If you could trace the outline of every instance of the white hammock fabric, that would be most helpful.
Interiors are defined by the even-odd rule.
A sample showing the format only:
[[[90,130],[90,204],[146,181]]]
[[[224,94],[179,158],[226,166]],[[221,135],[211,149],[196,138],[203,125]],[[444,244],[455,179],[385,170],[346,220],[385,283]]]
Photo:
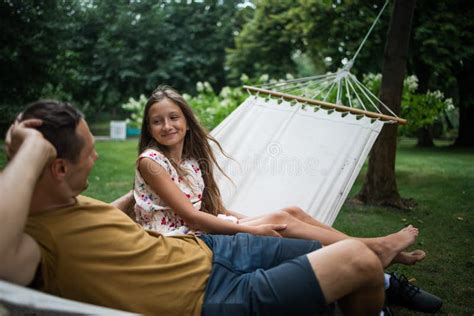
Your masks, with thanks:
[[[251,96],[218,126],[211,133],[220,143],[225,151],[233,160],[227,158],[214,148],[218,162],[233,182],[217,171],[216,177],[226,208],[251,216],[262,215],[289,206],[299,206],[315,218],[328,225],[332,225],[384,123],[380,121],[361,116],[331,111],[297,103],[293,105],[290,102]]]
[[[5,303],[5,306],[12,315],[73,315],[102,315],[131,316],[136,314],[117,310],[98,306],[69,300],[43,293],[24,287],[0,280],[0,315],[9,315],[2,313],[1,305]]]

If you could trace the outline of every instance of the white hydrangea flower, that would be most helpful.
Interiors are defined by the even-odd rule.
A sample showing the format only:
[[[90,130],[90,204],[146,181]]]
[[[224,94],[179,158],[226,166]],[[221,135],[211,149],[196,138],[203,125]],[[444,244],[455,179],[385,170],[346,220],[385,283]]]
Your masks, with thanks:
[[[368,82],[377,81],[381,79],[381,75],[379,72],[378,74],[368,73],[369,74],[364,74],[363,79],[364,82]]]
[[[205,81],[207,82],[204,82],[204,90],[207,92],[213,92],[213,89],[209,82]]]
[[[408,88],[410,92],[414,92],[417,90],[418,86],[418,78],[415,76],[417,75],[410,75],[412,76],[408,76],[405,80],[405,83]]]
[[[229,106],[231,102],[230,101],[229,99],[226,99],[222,100],[219,104],[220,107],[224,107],[224,108]]]
[[[428,90],[427,95],[441,101],[444,99],[444,94],[440,91],[439,90],[431,91]]]
[[[196,89],[198,92],[202,92],[204,89],[204,87],[203,83],[199,81],[199,83],[198,81],[196,85]]]
[[[447,98],[446,100],[445,98],[446,109],[448,111],[453,111],[455,109],[454,104],[452,98]]]
[[[223,88],[220,93],[220,97],[224,98],[228,98],[231,94],[231,89],[227,86]]]
[[[259,81],[260,82],[267,82],[269,80],[269,76],[268,74],[264,74],[260,76]]]
[[[182,93],[183,98],[188,102],[191,100],[191,96],[188,94],[184,93],[183,95]]]

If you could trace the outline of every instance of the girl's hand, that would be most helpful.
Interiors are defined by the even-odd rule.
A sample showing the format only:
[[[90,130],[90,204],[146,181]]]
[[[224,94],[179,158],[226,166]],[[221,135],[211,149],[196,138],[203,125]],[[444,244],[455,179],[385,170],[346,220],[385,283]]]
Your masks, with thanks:
[[[282,237],[282,235],[278,232],[284,230],[287,228],[287,224],[263,224],[261,225],[255,226],[254,225],[251,233],[255,235],[269,236],[278,237]]]

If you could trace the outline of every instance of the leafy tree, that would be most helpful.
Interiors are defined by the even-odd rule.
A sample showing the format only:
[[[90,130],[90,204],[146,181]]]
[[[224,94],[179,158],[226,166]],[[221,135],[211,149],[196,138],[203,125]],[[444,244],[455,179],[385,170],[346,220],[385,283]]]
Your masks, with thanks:
[[[384,0],[376,1],[359,0],[349,1],[333,1],[308,0],[300,1],[300,5],[291,8],[293,34],[301,34],[305,44],[303,48],[311,58],[316,65],[325,60],[328,69],[333,71],[342,66],[341,61],[351,59],[355,54],[362,40],[373,23],[377,15],[385,2]],[[359,54],[352,73],[359,74],[373,72],[379,72],[382,66],[383,52],[382,46],[385,38],[385,30],[387,29],[390,12],[386,9],[377,23],[368,40]]]
[[[60,61],[65,59],[64,50],[64,43],[68,36],[68,31],[75,20],[75,13],[78,7],[73,3],[68,3],[61,1],[0,1],[0,8],[0,52],[0,68],[2,69],[0,77],[0,136],[4,132],[16,114],[24,104],[32,101],[42,96],[47,82],[50,84],[49,91],[54,91],[52,87],[57,86],[64,80]]]
[[[458,25],[458,33],[461,44],[458,51],[459,57],[457,61],[457,66],[454,71],[459,92],[459,107],[460,115],[458,136],[455,142],[455,146],[474,146],[474,92],[472,88],[472,82],[474,82],[474,34],[471,29],[474,29],[474,7],[471,1],[464,0],[455,2],[456,13]]]
[[[12,115],[5,115],[13,103],[16,107],[12,112],[25,103],[41,97],[58,97],[76,102],[86,113],[94,114],[103,110],[114,111],[131,96],[137,96],[141,93],[148,93],[160,83],[168,83],[183,91],[194,92],[196,81],[208,81],[219,89],[226,85],[225,68],[225,48],[233,46],[233,35],[242,24],[240,1],[154,1],[150,0],[132,1],[93,0],[83,1],[54,0],[41,2],[32,1],[5,1],[1,2],[2,26],[2,45],[0,52],[2,67],[1,88],[2,119],[9,123]]]
[[[362,39],[373,22],[384,1],[377,1],[359,0],[346,2],[313,0],[285,1],[261,0],[256,2],[256,7],[253,19],[246,24],[236,40],[236,48],[228,51],[227,65],[230,70],[229,76],[233,79],[239,78],[240,74],[245,73],[251,76],[257,76],[266,73],[274,77],[282,77],[287,73],[295,73],[298,67],[294,59],[302,54],[310,58],[316,68],[325,68],[333,71],[342,66],[339,62],[344,59],[350,59],[355,53]],[[359,55],[354,73],[378,72],[382,63],[382,45],[389,13],[385,11],[369,40]]]
[[[245,25],[240,33],[235,40],[235,49],[229,49],[228,51],[226,64],[229,70],[229,78],[235,82],[240,78],[241,74],[245,73],[251,77],[256,77],[267,74],[273,77],[283,77],[287,73],[292,73],[296,69],[296,65],[291,57],[296,48],[301,47],[301,37],[295,36],[289,27],[292,23],[289,11],[295,3],[290,0],[265,0],[256,2],[256,7],[253,18]]]
[[[458,1],[454,2],[446,0],[435,1],[419,0],[417,4],[414,19],[414,28],[409,68],[419,77],[419,93],[425,93],[429,90],[440,90],[453,97],[460,108],[462,122],[465,115],[465,109],[471,107],[465,103],[468,99],[461,94],[469,91],[458,89],[459,84],[458,75],[466,66],[466,62],[474,57],[473,53],[474,39],[472,32],[468,31],[474,27],[474,8],[470,1]],[[418,145],[427,146],[433,146],[432,126],[425,126],[418,131]],[[460,138],[468,139],[473,137],[465,137],[465,131],[460,127]]]

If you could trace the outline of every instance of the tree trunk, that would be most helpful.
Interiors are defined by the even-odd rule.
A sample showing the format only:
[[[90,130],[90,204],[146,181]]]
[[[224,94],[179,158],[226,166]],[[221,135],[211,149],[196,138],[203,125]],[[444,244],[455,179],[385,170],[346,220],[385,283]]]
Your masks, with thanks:
[[[396,114],[400,114],[401,101],[403,86],[403,82],[405,75],[409,40],[412,21],[415,5],[415,0],[396,0],[393,9],[384,52],[384,63],[382,73],[382,80],[380,94],[380,99]],[[385,124],[370,154],[368,170],[363,186],[357,198],[365,203],[371,204],[392,206],[402,208],[406,207],[399,195],[395,175],[395,166],[397,130],[398,126],[395,124]]]
[[[465,147],[474,147],[474,123],[473,125],[474,119],[474,104],[469,105],[461,105],[459,109],[459,127],[458,136],[455,141],[454,146]]]
[[[419,53],[413,57],[414,65],[414,70],[416,75],[418,79],[418,87],[417,92],[422,94],[427,93],[432,70],[420,57]],[[434,147],[433,136],[433,125],[422,127],[417,130],[417,147]]]
[[[418,129],[417,134],[417,147],[434,147],[435,145],[433,141],[433,125],[429,125],[429,126],[422,127]]]
[[[474,92],[472,86],[474,78],[474,62],[471,60],[464,61],[462,70],[457,74],[457,78],[459,90],[459,125],[458,136],[453,146],[464,146],[474,147]]]

